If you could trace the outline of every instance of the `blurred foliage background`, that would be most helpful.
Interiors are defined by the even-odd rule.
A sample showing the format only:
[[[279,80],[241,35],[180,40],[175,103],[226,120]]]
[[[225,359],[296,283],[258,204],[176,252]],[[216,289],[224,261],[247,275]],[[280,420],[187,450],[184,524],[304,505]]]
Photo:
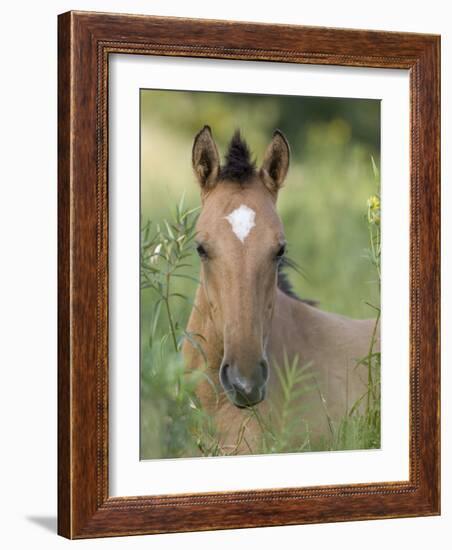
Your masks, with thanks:
[[[199,206],[199,189],[191,169],[191,153],[193,138],[204,124],[210,125],[222,158],[234,130],[240,128],[259,166],[274,129],[279,128],[287,136],[291,149],[291,164],[285,185],[278,198],[278,209],[284,224],[288,246],[288,255],[301,266],[306,276],[302,277],[295,272],[287,272],[298,295],[318,301],[320,308],[356,318],[375,317],[375,312],[366,302],[379,307],[379,291],[374,268],[364,253],[370,243],[366,217],[368,196],[379,193],[372,165],[372,157],[378,168],[380,160],[380,104],[379,100],[258,95],[226,93],[141,90],[141,208],[142,224],[149,222],[156,229],[173,214],[183,194],[187,208]],[[147,379],[152,360],[149,350],[149,340],[156,297],[148,290],[144,290],[141,297],[142,409],[141,458],[180,456],[175,438],[187,443],[185,423],[175,423],[171,412],[178,404],[163,391],[164,381],[158,387]],[[190,300],[180,300],[173,305],[176,322],[184,327],[191,309]],[[173,291],[193,298],[196,285],[191,279],[179,279]],[[199,260],[193,255],[188,273],[196,278],[199,271]],[[182,367],[174,358],[175,370],[167,369],[165,376],[179,376]],[[151,328],[158,337],[159,326]],[[168,327],[164,325],[161,332],[163,338]],[[191,456],[190,448],[181,456]],[[172,382],[169,378],[166,382],[170,389]]]

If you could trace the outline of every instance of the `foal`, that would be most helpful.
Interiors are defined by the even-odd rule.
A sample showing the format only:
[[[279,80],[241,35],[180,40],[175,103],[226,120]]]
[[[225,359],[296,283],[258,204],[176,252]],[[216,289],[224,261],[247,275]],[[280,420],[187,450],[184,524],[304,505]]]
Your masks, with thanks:
[[[290,154],[288,143],[280,131],[275,131],[266,151],[261,168],[256,169],[246,144],[237,131],[230,142],[225,164],[221,167],[218,151],[209,127],[205,126],[195,137],[192,154],[193,168],[201,189],[202,208],[197,225],[197,251],[201,259],[201,283],[197,291],[187,330],[198,335],[203,354],[186,341],[184,351],[190,369],[201,368],[207,363],[207,375],[216,387],[206,381],[199,385],[198,394],[203,406],[214,416],[222,447],[240,453],[258,452],[262,426],[256,415],[250,414],[251,407],[264,418],[272,410],[277,413],[284,397],[278,371],[286,360],[311,373],[311,392],[300,395],[299,419],[300,435],[308,425],[311,441],[330,437],[332,427],[366,391],[364,367],[356,367],[358,359],[369,353],[375,320],[353,320],[336,314],[325,312],[296,297],[289,291],[280,271],[286,248],[283,225],[276,209],[277,196],[287,174]]]

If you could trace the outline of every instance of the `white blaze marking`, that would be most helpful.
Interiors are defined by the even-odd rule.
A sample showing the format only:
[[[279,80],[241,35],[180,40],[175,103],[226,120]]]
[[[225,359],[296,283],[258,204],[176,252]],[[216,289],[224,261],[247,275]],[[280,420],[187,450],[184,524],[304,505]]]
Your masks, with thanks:
[[[255,226],[255,211],[246,206],[242,204],[239,208],[236,209],[227,216],[225,218],[230,224],[234,233],[241,242],[243,243],[253,227]]]

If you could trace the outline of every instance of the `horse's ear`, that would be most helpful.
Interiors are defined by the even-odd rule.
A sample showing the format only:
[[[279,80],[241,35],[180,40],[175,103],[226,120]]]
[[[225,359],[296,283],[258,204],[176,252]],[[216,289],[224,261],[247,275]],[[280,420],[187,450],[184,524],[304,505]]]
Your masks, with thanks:
[[[194,138],[192,153],[192,163],[195,174],[201,187],[202,191],[206,191],[214,187],[218,178],[220,167],[220,161],[218,151],[209,126],[205,125],[202,129]]]
[[[287,140],[280,130],[275,130],[271,141],[266,150],[260,171],[260,175],[264,183],[270,191],[276,194],[282,186],[288,171],[290,158],[290,148]]]

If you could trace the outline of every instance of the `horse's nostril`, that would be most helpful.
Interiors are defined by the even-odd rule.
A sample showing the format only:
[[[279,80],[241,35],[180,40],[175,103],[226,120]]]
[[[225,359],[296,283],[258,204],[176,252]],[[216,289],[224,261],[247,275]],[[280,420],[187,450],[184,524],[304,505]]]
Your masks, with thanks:
[[[263,381],[264,385],[268,380],[269,376],[269,368],[268,364],[266,360],[262,360],[260,363],[261,374]]]
[[[228,372],[230,367],[228,363],[224,363],[220,368],[220,372],[219,374],[221,383],[225,389],[229,387],[230,387],[231,383],[229,380],[228,376]]]

